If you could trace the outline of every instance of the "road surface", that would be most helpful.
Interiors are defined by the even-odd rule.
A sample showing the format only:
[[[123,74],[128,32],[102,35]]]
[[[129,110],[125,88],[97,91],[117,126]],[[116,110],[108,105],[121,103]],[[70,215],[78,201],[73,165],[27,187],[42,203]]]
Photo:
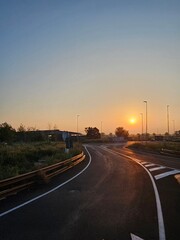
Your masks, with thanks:
[[[159,239],[161,240],[166,239],[173,240],[180,239],[180,220],[180,186],[178,181],[178,177],[180,172],[180,159],[150,154],[138,154],[115,145],[86,145],[86,160],[72,169],[56,178],[49,184],[45,186],[40,186],[30,191],[26,191],[8,199],[1,201],[0,214],[0,239],[5,240],[33,240],[44,240],[48,239],[53,240],[110,240]]]

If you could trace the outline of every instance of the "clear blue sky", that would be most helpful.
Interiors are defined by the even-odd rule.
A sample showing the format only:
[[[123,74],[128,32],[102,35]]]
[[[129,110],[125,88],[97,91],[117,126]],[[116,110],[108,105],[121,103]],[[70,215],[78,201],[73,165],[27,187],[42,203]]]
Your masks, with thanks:
[[[174,0],[93,0],[6,0],[0,0],[0,123],[7,121],[16,129],[22,123],[27,127],[33,126],[39,129],[46,129],[55,125],[62,130],[76,131],[77,114],[79,114],[79,129],[82,133],[85,127],[100,127],[102,122],[102,130],[107,133],[114,132],[116,127],[122,126],[131,132],[141,132],[140,114],[142,111],[145,119],[145,107],[144,100],[148,100],[148,128],[149,132],[163,133],[167,131],[166,114],[167,105],[169,105],[170,117],[170,131],[180,130],[180,0]],[[129,125],[129,120],[132,116],[138,121],[133,125]]]

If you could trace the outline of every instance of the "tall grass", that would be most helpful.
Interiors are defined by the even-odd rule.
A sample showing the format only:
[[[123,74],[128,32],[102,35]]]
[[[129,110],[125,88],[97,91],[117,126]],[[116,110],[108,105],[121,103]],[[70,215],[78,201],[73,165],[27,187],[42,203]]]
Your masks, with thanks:
[[[69,153],[65,153],[65,142],[43,142],[41,143],[32,143],[28,144],[22,143],[23,144],[4,145],[0,145],[0,180],[11,177],[16,176],[20,174],[26,173],[48,165],[62,161],[80,153],[82,150],[81,144],[75,144],[73,149],[70,150]]]
[[[173,142],[163,141],[161,142],[149,142],[139,143],[141,142],[134,143],[128,147],[131,148],[135,148],[141,150],[141,149],[144,150],[150,150],[159,152],[163,149],[173,150],[176,151],[180,151],[180,143],[178,142]]]

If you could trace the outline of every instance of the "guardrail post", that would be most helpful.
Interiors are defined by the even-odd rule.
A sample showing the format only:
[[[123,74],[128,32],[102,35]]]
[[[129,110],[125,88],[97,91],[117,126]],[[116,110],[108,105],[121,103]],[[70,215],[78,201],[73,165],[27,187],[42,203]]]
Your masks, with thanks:
[[[37,172],[38,182],[39,184],[46,183],[50,182],[49,181],[46,175],[46,172],[42,170],[44,169],[41,169]]]

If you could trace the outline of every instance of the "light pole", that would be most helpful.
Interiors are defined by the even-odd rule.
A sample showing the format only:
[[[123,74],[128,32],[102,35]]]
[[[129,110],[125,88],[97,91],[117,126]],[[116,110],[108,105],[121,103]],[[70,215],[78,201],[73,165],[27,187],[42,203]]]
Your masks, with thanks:
[[[79,142],[79,137],[78,137],[79,135],[78,130],[79,132],[78,127],[79,127],[78,124],[78,120],[80,115],[77,115],[77,139]]]
[[[175,134],[175,120],[173,120],[173,134]]]
[[[102,128],[103,122],[101,120],[101,137],[102,135]]]
[[[144,101],[144,102],[146,105],[146,141],[147,139],[147,101]]]
[[[167,105],[167,132],[169,136],[169,105]]]
[[[141,121],[142,133],[142,137],[143,135],[143,113],[140,113],[141,117]]]

